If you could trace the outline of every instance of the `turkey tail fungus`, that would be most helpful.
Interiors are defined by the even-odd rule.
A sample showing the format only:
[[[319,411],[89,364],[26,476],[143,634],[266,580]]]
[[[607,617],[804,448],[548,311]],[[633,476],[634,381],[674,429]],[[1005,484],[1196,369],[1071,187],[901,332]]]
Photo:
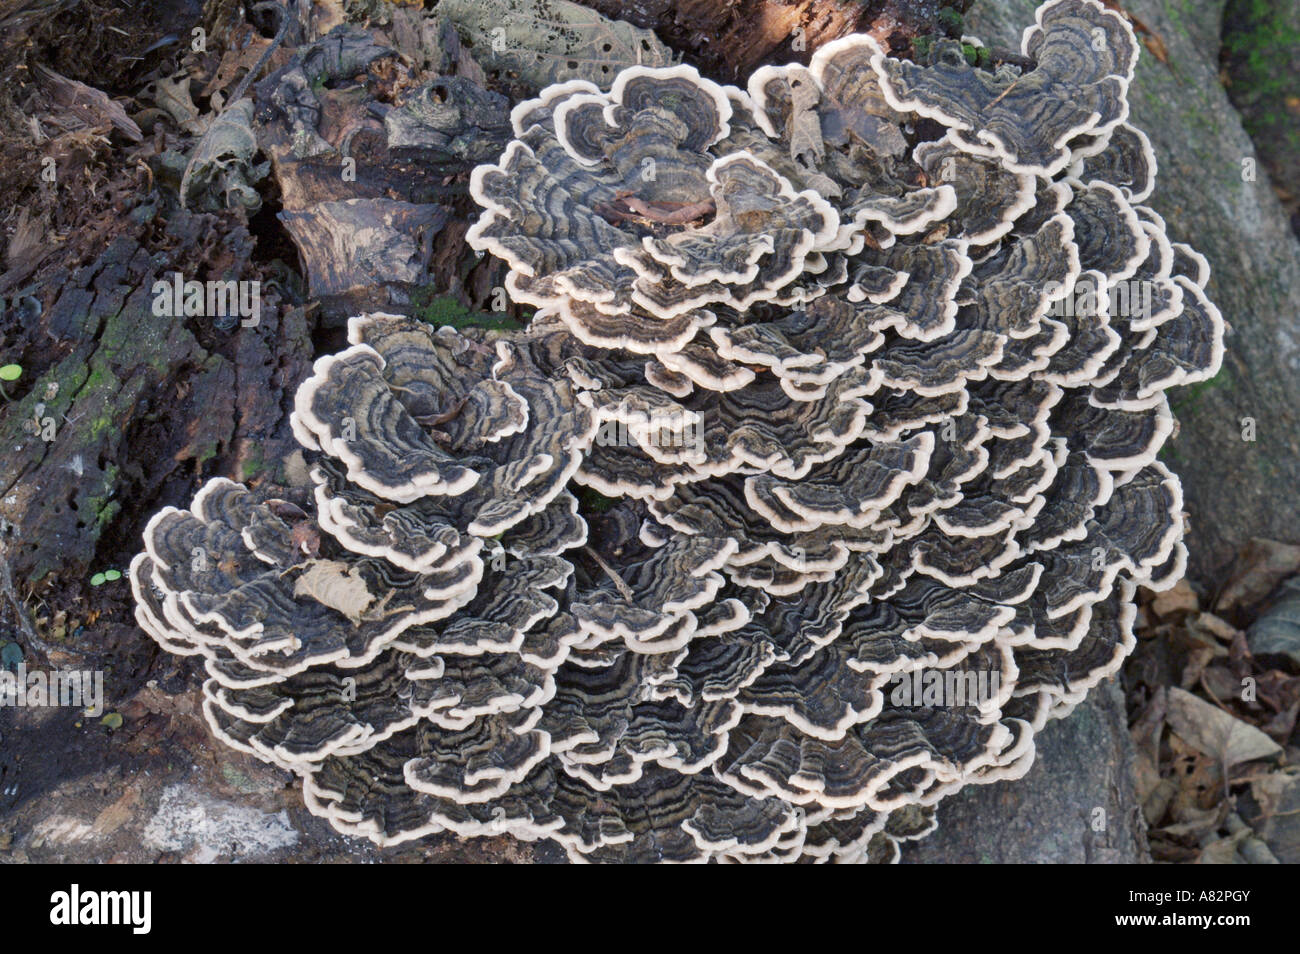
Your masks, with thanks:
[[[316,513],[299,515],[226,479],[205,485],[189,510],[158,513],[131,570],[140,624],[169,651],[202,657],[206,719],[221,741],[301,775],[307,805],[340,830],[387,846],[437,831],[556,840],[575,861],[894,861],[899,842],[931,831],[936,802],[965,786],[1021,776],[1033,762],[1035,733],[1077,705],[1134,647],[1135,587],[1169,588],[1185,567],[1181,485],[1156,455],[1175,427],[1165,390],[1214,376],[1222,360],[1224,321],[1204,293],[1209,267],[1146,206],[1157,164],[1148,138],[1125,121],[1138,44],[1125,20],[1093,0],[1050,0],[1023,36],[1024,65],[970,66],[957,42],[937,40],[923,63],[895,60],[865,35],[825,45],[808,65],[759,69],[745,90],[714,84],[687,66],[626,69],[606,92],[583,80],[555,85],[512,111],[514,140],[471,180],[482,214],[467,241],[508,264],[508,294],[537,310],[525,332],[440,328],[377,313],[351,319],[349,348],[320,360],[298,393],[293,431],[310,456]]]

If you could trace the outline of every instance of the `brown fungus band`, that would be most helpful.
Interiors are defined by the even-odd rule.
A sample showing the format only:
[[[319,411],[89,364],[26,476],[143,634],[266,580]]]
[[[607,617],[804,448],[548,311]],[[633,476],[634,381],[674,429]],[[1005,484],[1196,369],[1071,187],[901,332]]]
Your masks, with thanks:
[[[389,845],[433,832],[555,839],[573,858],[598,861],[894,860],[900,842],[931,830],[936,802],[965,785],[1021,776],[1033,761],[1035,732],[1079,703],[1132,649],[1135,587],[1170,587],[1185,566],[1181,486],[1156,456],[1175,426],[1164,391],[1213,376],[1222,360],[1223,321],[1204,293],[1209,267],[1148,208],[1156,161],[1146,136],[1125,122],[1137,45],[1125,20],[1092,0],[1052,0],[1023,37],[1027,68],[976,69],[946,40],[922,63],[896,61],[865,35],[823,47],[807,67],[762,68],[744,90],[716,85],[687,67],[627,69],[606,93],[582,81],[553,86],[512,112],[515,140],[471,181],[483,212],[468,241],[507,262],[509,294],[538,311],[524,333],[437,329],[386,314],[353,318],[348,349],[320,360],[297,396],[293,430],[311,456],[315,514],[222,479],[207,484],[186,512],[168,508],[153,518],[131,572],[141,625],[170,651],[203,657],[206,718],[221,741],[300,774],[308,806],[342,831]]]

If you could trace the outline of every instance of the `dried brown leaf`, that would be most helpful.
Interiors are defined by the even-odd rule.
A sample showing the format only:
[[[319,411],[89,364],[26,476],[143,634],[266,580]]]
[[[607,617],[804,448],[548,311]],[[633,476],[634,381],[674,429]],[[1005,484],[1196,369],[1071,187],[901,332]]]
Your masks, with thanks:
[[[293,593],[294,597],[306,596],[347,616],[358,623],[375,598],[355,569],[340,561],[320,560],[312,562],[309,567],[295,582]]]
[[[1300,571],[1300,547],[1269,540],[1256,538],[1248,542],[1239,553],[1233,572],[1220,594],[1216,604],[1217,610],[1247,609],[1263,601],[1282,579]]]
[[[1281,754],[1282,748],[1260,730],[1182,689],[1171,687],[1169,691],[1168,721],[1172,730],[1190,746],[1215,759],[1226,768],[1242,763]]]

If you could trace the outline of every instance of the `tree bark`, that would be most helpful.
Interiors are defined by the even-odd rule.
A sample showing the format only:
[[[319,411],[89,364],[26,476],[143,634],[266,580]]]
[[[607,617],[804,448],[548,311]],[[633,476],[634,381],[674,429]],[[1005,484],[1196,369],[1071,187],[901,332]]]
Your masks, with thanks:
[[[625,0],[584,0],[584,4],[606,15],[654,30],[659,37],[717,79],[743,86],[750,73],[763,63],[805,62],[819,46],[848,33],[868,31],[884,40],[893,34],[908,37],[935,29],[937,13],[942,6],[961,8],[967,3],[932,0]]]

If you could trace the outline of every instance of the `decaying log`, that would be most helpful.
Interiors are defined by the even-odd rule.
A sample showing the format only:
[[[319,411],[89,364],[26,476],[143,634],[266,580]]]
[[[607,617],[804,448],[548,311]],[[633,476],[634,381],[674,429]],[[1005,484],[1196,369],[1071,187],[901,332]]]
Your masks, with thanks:
[[[938,11],[943,7],[962,9],[967,3],[927,0],[724,0],[584,0],[584,4],[603,13],[655,31],[660,38],[720,80],[742,83],[759,64],[806,60],[819,46],[851,32],[869,32],[883,40],[909,37],[936,30]]]
[[[420,205],[379,198],[321,202],[302,211],[285,211],[279,215],[295,241],[305,267],[311,296],[326,303],[336,299],[350,313],[382,310],[401,298],[407,290],[427,285],[431,280],[429,268],[434,236],[445,226],[449,211],[441,206],[429,204]]]
[[[342,25],[300,50],[287,65],[257,85],[258,144],[269,155],[282,206],[279,218],[297,246],[312,298],[318,300],[325,323],[339,326],[350,315],[369,310],[407,313],[433,282],[434,241],[451,219],[448,203],[465,194],[464,173],[499,152],[509,135],[509,101],[461,75],[448,75],[418,83],[407,81],[394,60],[395,50],[361,27]],[[453,30],[440,41],[452,52],[424,50],[439,69],[459,69],[459,45]],[[408,11],[396,24],[415,37],[414,14]]]
[[[302,374],[311,351],[301,311],[280,313],[272,296],[262,296],[257,327],[221,333],[207,317],[162,314],[155,283],[213,277],[204,259],[212,233],[226,233],[213,258],[227,257],[230,278],[243,274],[253,245],[245,229],[217,216],[173,210],[163,222],[158,208],[145,204],[134,211],[131,228],[118,235],[91,265],[47,272],[7,317],[21,323],[21,351],[9,350],[9,361],[22,354],[25,371],[0,422],[0,441],[6,449],[0,503],[12,569],[18,584],[31,587],[55,571],[64,578],[87,573],[95,562],[100,539],[126,509],[128,527],[140,518],[133,502],[184,497],[204,464],[229,453],[248,479],[258,475],[261,460],[275,460],[274,432],[282,412],[281,400]],[[152,248],[145,235],[158,227],[170,249]],[[239,396],[254,395],[266,406],[253,409]]]

